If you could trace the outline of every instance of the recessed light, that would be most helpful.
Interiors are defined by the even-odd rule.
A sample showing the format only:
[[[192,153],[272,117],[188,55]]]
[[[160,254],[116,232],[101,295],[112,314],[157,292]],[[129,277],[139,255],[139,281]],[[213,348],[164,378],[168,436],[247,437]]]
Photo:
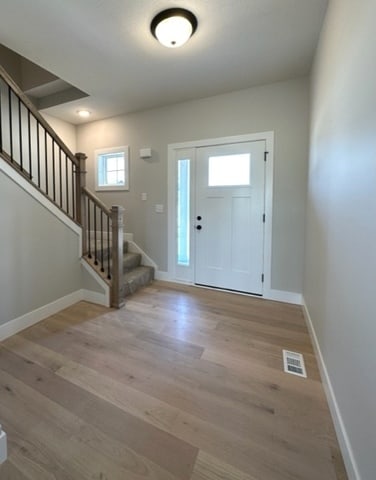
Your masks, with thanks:
[[[77,113],[80,117],[84,118],[88,118],[91,114],[91,112],[87,110],[81,109],[83,110],[78,110]]]

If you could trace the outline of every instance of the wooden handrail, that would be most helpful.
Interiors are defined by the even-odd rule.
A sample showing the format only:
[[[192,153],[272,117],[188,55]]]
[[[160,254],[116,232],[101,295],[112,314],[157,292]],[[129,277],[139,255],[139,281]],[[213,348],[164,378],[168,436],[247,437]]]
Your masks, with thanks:
[[[79,166],[79,163],[72,152],[63,141],[56,133],[36,108],[34,104],[31,102],[27,96],[14,81],[0,64],[0,77],[12,88],[13,92],[17,95],[28,110],[30,110],[33,115],[36,119],[43,127],[53,139],[62,149],[72,162],[77,166]]]
[[[93,193],[86,188],[86,155],[82,153],[73,154],[4,69],[0,66],[1,91],[5,83],[7,93],[4,103],[0,97],[0,156],[5,160],[56,206],[82,227],[82,255],[101,275],[105,276],[111,287],[111,306],[118,308],[124,305],[123,264],[123,207],[113,206],[111,210]],[[3,122],[3,102],[5,105],[4,111],[8,113],[8,122]],[[16,132],[16,140],[13,125],[18,121]],[[16,108],[12,108],[14,98],[16,102]],[[26,143],[27,161],[24,148]],[[7,141],[5,149],[4,134]],[[3,123],[7,126],[3,132]],[[93,233],[94,239],[90,239]]]
[[[98,208],[99,208],[104,211],[105,214],[109,217],[111,217],[111,212],[103,202],[85,187],[84,186],[82,190],[85,195],[90,198],[90,200],[96,204]]]

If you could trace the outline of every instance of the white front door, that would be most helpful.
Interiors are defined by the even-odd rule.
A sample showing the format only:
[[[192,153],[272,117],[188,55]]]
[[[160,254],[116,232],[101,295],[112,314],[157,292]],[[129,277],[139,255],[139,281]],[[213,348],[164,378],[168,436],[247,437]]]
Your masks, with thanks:
[[[204,285],[261,295],[263,291],[264,224],[265,182],[265,164],[264,160],[265,140],[198,148],[196,154],[195,248],[195,284]]]

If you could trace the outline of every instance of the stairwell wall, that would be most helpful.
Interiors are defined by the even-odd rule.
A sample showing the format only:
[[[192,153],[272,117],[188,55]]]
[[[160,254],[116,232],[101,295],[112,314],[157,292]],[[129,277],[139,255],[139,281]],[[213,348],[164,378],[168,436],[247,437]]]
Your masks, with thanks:
[[[0,325],[16,319],[81,289],[81,270],[79,252],[79,235],[64,224],[45,207],[37,201],[0,169],[0,216],[2,224],[0,231]]]

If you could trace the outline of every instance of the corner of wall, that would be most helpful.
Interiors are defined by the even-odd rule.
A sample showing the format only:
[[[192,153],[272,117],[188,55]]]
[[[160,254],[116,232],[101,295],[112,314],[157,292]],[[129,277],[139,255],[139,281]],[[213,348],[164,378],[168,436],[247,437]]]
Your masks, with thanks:
[[[311,339],[314,348],[315,354],[318,364],[322,382],[330,410],[341,451],[347,472],[350,480],[361,480],[357,465],[346,429],[343,420],[336,398],[332,384],[321,350],[319,343],[310,314],[303,295],[302,300],[303,311],[306,323]]]

